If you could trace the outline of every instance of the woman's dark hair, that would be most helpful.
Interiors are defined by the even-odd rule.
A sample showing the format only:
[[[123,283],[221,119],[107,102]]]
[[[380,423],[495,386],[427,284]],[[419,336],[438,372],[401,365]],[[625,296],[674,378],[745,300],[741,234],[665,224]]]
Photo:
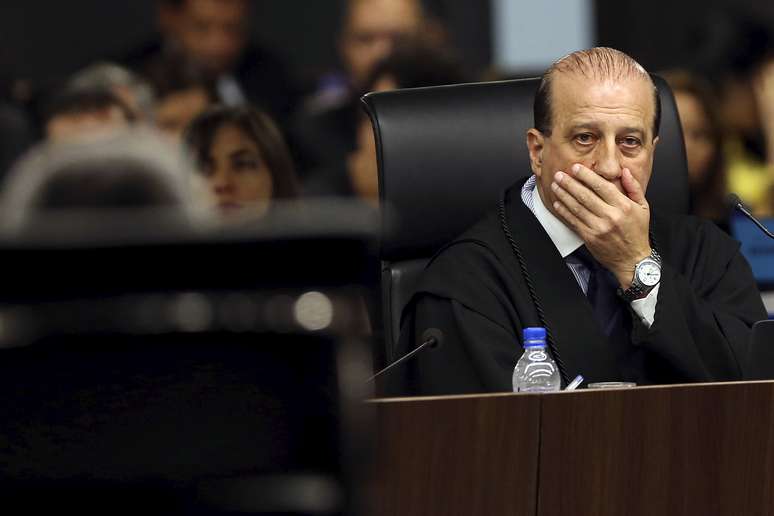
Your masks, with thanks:
[[[200,168],[202,164],[207,162],[216,132],[223,126],[233,126],[239,129],[257,145],[262,160],[266,165],[271,176],[273,184],[273,199],[287,199],[299,197],[299,185],[290,153],[279,129],[268,115],[252,107],[237,107],[215,106],[198,116],[186,130],[185,140]]]
[[[717,107],[717,102],[712,94],[710,85],[698,76],[685,70],[669,70],[661,74],[675,94],[680,93],[686,93],[696,99],[707,117],[709,124],[708,130],[715,153],[708,170],[698,185],[691,185],[691,213],[716,221],[725,217],[728,211],[725,204],[726,186],[725,160],[723,153],[723,129]]]

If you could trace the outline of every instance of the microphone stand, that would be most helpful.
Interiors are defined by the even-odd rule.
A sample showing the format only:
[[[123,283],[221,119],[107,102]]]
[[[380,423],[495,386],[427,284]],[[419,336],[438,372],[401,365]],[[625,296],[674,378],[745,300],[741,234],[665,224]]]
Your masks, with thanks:
[[[428,338],[420,345],[416,348],[389,365],[369,378],[366,383],[372,382],[378,377],[400,364],[409,359],[427,347],[434,348],[440,343],[440,339],[433,335]]]
[[[743,214],[750,220],[763,232],[770,238],[774,239],[774,234],[767,229],[757,218],[752,215],[739,198],[739,197],[734,194],[729,194],[729,200],[734,208],[741,212]]]

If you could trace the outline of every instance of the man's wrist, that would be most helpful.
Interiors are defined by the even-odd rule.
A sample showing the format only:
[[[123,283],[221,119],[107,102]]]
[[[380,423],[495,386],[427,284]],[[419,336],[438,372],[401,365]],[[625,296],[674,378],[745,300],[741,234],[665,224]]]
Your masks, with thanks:
[[[639,258],[632,261],[626,267],[614,272],[616,278],[619,282],[620,288],[623,290],[630,288],[635,278],[636,269],[636,265],[653,254],[653,249],[649,247],[642,253],[638,253]]]
[[[618,295],[627,302],[631,302],[635,300],[644,298],[660,283],[661,275],[661,257],[655,249],[651,249],[649,255],[637,262],[634,268],[634,273],[630,285],[625,288],[621,287],[618,291]]]

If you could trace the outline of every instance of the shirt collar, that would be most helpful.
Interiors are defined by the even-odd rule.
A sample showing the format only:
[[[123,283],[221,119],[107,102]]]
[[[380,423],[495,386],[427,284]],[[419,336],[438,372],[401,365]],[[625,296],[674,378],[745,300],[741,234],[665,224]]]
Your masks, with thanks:
[[[540,196],[537,188],[536,181],[532,181],[532,209],[533,213],[550,238],[562,257],[565,258],[584,244],[583,240],[545,207]]]

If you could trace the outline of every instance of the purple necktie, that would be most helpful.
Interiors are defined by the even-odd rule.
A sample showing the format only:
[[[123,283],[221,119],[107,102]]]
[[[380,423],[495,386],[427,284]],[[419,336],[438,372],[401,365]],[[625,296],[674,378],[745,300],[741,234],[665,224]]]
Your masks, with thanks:
[[[583,264],[590,272],[586,296],[593,309],[594,316],[605,335],[609,337],[624,330],[624,309],[623,302],[617,294],[618,282],[614,275],[602,266],[591,254],[584,245],[570,255]]]

